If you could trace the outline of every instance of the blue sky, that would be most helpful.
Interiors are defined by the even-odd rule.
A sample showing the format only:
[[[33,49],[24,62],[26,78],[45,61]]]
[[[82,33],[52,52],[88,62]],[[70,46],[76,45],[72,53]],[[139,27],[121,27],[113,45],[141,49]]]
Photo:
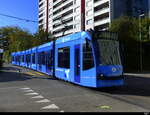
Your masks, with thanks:
[[[38,21],[38,0],[0,0],[0,14],[4,14],[13,16],[27,19]],[[16,19],[5,17],[0,15],[0,27],[9,26],[18,26],[25,29],[29,30],[31,33],[35,33],[37,31],[38,27],[38,23],[27,22],[18,20]]]

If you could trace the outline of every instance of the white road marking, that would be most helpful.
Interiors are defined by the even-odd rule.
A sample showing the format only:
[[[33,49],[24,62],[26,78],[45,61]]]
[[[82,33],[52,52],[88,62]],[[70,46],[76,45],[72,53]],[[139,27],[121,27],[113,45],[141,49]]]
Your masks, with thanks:
[[[47,99],[42,99],[44,100],[36,101],[36,103],[46,103],[51,101]]]
[[[20,86],[16,87],[1,87],[0,90],[4,90],[11,89],[18,89],[19,87]]]
[[[29,95],[27,96],[32,95],[38,95],[30,98],[34,99],[40,99],[45,98],[41,95],[38,94],[40,93],[33,92],[35,91],[27,87],[23,87],[25,88],[21,88],[19,89],[26,90],[24,92],[28,93],[24,95]],[[54,104],[53,104],[40,108],[43,109],[59,109],[59,107]],[[36,101],[35,103],[46,103],[51,102],[51,101],[47,99],[43,99],[43,100]],[[64,112],[62,109],[60,112]]]
[[[35,92],[33,93],[28,93],[24,95],[39,95],[39,94]]]
[[[35,96],[31,98],[34,99],[45,98],[43,96],[39,95],[40,96]]]
[[[59,111],[63,113],[64,111],[63,110]]]
[[[54,104],[52,104],[45,107],[40,108],[42,109],[59,109],[59,107]]]
[[[34,90],[26,90],[23,92],[34,92]]]
[[[20,89],[25,90],[29,90],[31,88],[26,88],[28,87],[24,88],[20,88]]]

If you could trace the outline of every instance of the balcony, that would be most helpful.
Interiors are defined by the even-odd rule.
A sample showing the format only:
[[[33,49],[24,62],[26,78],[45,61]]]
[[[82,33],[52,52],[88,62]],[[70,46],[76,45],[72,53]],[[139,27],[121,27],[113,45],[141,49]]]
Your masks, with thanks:
[[[111,18],[108,17],[104,18],[95,22],[94,25],[95,26],[104,25],[102,24],[110,23],[110,19]]]

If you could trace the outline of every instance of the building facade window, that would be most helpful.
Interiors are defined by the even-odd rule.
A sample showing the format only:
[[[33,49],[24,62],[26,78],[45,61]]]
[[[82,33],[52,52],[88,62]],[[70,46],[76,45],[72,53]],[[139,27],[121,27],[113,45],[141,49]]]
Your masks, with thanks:
[[[80,7],[76,7],[74,10],[75,14],[76,13],[78,12],[79,14],[80,10]]]
[[[92,13],[92,9],[91,9],[87,11],[86,14],[88,16],[92,15],[93,11]]]
[[[87,23],[85,24],[89,25],[92,24],[92,19],[87,20]]]
[[[78,15],[74,17],[74,19],[75,21],[80,20],[80,15]]]

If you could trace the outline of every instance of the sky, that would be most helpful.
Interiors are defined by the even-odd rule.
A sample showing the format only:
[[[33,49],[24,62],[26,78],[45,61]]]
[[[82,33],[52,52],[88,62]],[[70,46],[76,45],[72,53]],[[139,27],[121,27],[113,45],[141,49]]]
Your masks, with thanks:
[[[0,0],[0,14],[2,14],[13,16],[21,18],[26,19],[37,21],[38,21],[38,0]],[[0,15],[0,27],[9,26],[18,26],[22,28],[22,29],[26,29],[31,33],[35,33],[37,31],[38,27],[38,23],[28,22],[24,21],[11,18],[2,16]]]

